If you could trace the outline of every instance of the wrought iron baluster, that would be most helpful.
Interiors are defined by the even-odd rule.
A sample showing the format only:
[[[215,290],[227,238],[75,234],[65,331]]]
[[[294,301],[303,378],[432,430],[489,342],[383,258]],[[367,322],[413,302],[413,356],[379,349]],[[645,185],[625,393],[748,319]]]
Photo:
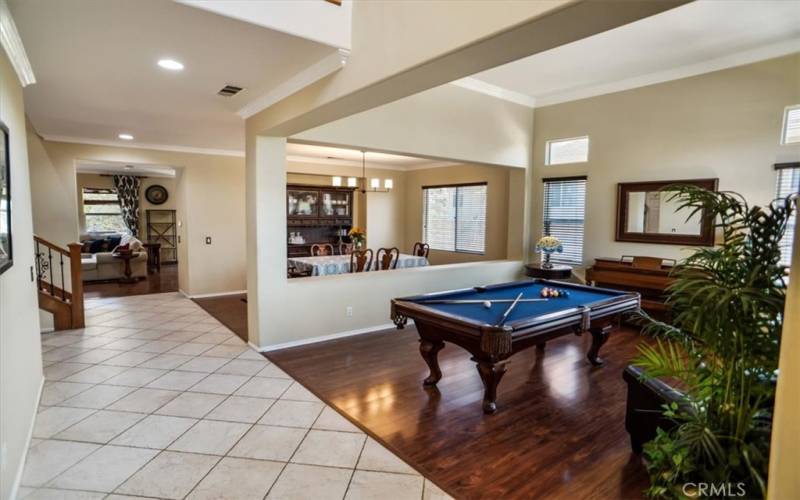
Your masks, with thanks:
[[[50,292],[51,296],[55,296],[54,286],[54,282],[52,270],[52,249],[48,247],[48,255],[50,275],[49,277],[50,279]]]
[[[65,293],[66,295],[65,288],[66,288],[64,280],[64,262],[63,253],[59,252],[60,260],[61,283],[61,292],[62,300],[66,301],[66,298]]]

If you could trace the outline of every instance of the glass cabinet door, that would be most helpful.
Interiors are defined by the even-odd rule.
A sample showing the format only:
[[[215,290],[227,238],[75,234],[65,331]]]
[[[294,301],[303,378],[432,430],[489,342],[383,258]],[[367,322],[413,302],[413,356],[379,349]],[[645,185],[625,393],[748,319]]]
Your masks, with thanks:
[[[314,217],[318,215],[319,209],[319,192],[310,190],[287,190],[287,212],[288,216],[307,216]]]
[[[350,211],[350,199],[351,193],[347,192],[322,192],[322,211],[320,215],[330,217],[347,217],[351,216]]]

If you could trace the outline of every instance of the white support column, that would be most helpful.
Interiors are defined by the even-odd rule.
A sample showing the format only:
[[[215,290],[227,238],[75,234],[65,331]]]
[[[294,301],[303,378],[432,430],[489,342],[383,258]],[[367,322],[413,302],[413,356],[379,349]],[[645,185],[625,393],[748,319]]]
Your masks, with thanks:
[[[280,294],[285,287],[287,250],[286,241],[286,137],[267,137],[248,134],[246,141],[246,183],[247,252],[248,326],[248,341],[257,347],[269,345],[269,319],[278,311],[272,311],[280,302],[269,294]]]

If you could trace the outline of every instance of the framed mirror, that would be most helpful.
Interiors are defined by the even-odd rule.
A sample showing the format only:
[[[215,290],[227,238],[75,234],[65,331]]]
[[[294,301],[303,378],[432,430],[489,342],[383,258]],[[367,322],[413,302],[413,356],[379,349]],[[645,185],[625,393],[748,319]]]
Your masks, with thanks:
[[[617,202],[616,241],[665,244],[705,246],[713,246],[714,234],[713,222],[703,214],[698,213],[687,220],[690,210],[678,210],[681,201],[670,199],[674,193],[667,188],[678,184],[693,185],[713,191],[717,190],[718,179],[696,179],[692,180],[680,180],[622,183],[618,184]]]

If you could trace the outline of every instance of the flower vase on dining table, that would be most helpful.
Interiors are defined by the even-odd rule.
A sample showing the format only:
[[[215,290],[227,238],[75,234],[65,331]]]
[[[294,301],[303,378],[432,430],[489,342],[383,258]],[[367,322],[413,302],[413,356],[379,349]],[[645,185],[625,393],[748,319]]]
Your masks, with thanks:
[[[364,245],[366,238],[366,233],[358,227],[354,227],[347,233],[350,237],[353,244],[355,250],[363,250]]]

